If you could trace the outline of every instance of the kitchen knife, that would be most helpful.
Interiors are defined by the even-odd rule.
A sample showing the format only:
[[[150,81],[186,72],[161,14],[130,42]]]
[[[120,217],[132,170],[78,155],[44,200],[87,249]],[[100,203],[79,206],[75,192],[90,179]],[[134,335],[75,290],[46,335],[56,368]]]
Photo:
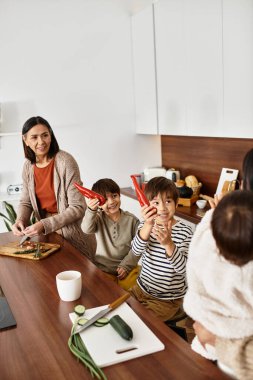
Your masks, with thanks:
[[[19,245],[20,246],[27,240],[31,238],[27,235],[24,235],[21,239]]]
[[[74,331],[72,335],[82,332],[84,330],[95,322],[100,318],[101,318],[111,311],[113,310],[122,304],[130,295],[130,293],[127,293],[120,297],[112,303],[108,305],[108,306],[97,313],[91,318],[82,326]]]

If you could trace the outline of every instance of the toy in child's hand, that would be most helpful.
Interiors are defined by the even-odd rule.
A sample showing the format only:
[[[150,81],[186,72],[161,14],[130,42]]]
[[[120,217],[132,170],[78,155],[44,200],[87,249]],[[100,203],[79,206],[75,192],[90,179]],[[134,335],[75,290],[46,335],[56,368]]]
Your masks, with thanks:
[[[95,199],[96,197],[99,201],[99,205],[101,206],[105,204],[106,202],[105,198],[101,195],[93,191],[82,186],[75,182],[74,181],[74,185],[81,193],[81,194],[90,199]]]
[[[142,208],[145,205],[149,206],[150,204],[148,200],[143,192],[140,188],[137,181],[135,176],[133,175],[131,175],[131,178],[133,182],[135,189],[138,200]]]

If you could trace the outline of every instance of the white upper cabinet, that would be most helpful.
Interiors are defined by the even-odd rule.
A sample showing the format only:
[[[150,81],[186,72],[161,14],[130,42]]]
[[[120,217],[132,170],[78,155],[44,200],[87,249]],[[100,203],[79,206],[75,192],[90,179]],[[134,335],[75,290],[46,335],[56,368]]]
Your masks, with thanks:
[[[135,109],[136,107],[136,127],[137,133],[154,134],[158,134],[157,108],[156,93],[156,74],[155,59],[154,34],[153,11],[153,6],[151,5],[142,11],[132,16],[133,65],[134,69]]]
[[[138,97],[141,92],[140,88],[136,87],[136,112],[140,111],[139,122],[137,132],[173,135],[207,136],[216,137],[238,137],[253,138],[253,0],[158,0],[154,5],[154,24],[151,16],[146,19],[145,30],[149,30],[152,42],[149,46],[149,59],[146,53],[147,40],[147,32],[139,25],[145,35],[139,34],[139,47],[135,44],[142,59],[146,60],[146,67],[141,74],[146,76],[144,80],[145,86],[137,79],[138,71],[135,69],[135,81],[142,87],[141,106]],[[146,116],[151,121],[157,117],[158,132],[150,128],[149,122],[142,123]],[[137,25],[145,14],[151,13],[151,7],[134,16]],[[138,53],[134,54],[135,67],[138,63]],[[139,67],[145,66],[144,62],[139,61]],[[152,90],[147,92],[147,82]],[[151,62],[155,69],[150,70]],[[135,27],[133,34],[135,40],[135,30],[139,28]],[[150,49],[153,45],[153,55]],[[155,37],[150,30],[154,31]],[[156,104],[158,111],[156,115]]]
[[[222,81],[222,25],[221,0],[161,0],[155,4],[155,21],[157,68],[159,134],[201,136],[218,136],[221,132],[223,104]]]
[[[253,138],[253,0],[223,0],[223,38],[224,42],[223,46],[224,68],[224,120],[223,131],[225,136],[248,138]]]
[[[154,4],[155,14],[155,31],[157,74],[158,115],[159,123],[159,133],[164,134],[183,135],[187,134],[186,115],[186,93],[185,88],[186,84],[185,57],[184,14],[183,10],[184,5],[182,0],[169,0],[167,1],[160,1]]]
[[[222,53],[222,23],[221,0],[184,0],[184,18],[185,56],[184,65],[186,81],[185,80],[186,103],[186,122],[188,135],[195,136],[220,136],[222,127],[223,115],[223,76]]]

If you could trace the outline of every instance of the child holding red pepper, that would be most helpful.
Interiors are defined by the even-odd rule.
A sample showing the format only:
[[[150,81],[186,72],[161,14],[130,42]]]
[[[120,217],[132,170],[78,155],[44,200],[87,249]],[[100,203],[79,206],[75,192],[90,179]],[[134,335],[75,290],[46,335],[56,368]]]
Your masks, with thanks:
[[[136,284],[132,287],[130,291],[133,296],[146,307],[154,312],[158,318],[164,321],[171,320],[182,313],[183,298],[186,292],[187,287],[186,280],[186,264],[189,245],[193,232],[190,226],[181,221],[175,220],[175,212],[177,207],[179,194],[175,185],[172,181],[164,177],[155,177],[148,182],[145,188],[145,195],[149,203],[142,206],[142,214],[143,220],[138,227],[138,231],[132,243],[132,249],[134,254],[138,257],[142,257],[142,264],[141,271]]]
[[[86,211],[82,226],[84,232],[88,234],[95,233],[97,245],[94,261],[97,266],[106,273],[121,286],[126,290],[134,284],[139,272],[139,268],[137,265],[139,259],[131,252],[131,242],[136,233],[139,222],[138,218],[134,215],[121,209],[120,190],[119,186],[111,179],[105,178],[97,181],[92,187],[93,191],[103,196],[106,201],[102,206],[98,198],[87,199],[87,203],[88,207]]]

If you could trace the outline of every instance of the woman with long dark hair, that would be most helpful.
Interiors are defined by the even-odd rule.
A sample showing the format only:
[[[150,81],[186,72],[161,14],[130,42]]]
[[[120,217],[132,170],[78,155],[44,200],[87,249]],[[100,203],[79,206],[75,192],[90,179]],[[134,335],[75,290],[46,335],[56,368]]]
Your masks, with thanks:
[[[91,238],[84,234],[81,228],[81,224],[86,208],[85,198],[80,193],[73,184],[75,182],[82,184],[78,165],[74,158],[68,153],[59,149],[59,146],[52,129],[47,120],[39,116],[29,118],[25,123],[22,130],[22,139],[25,157],[26,159],[23,168],[23,189],[18,209],[16,222],[12,227],[14,235],[21,236],[26,235],[30,237],[40,234],[48,234],[55,231],[59,233],[68,240],[85,255],[90,257],[91,253],[87,243]],[[36,222],[29,226],[29,222],[33,211],[36,218]]]

